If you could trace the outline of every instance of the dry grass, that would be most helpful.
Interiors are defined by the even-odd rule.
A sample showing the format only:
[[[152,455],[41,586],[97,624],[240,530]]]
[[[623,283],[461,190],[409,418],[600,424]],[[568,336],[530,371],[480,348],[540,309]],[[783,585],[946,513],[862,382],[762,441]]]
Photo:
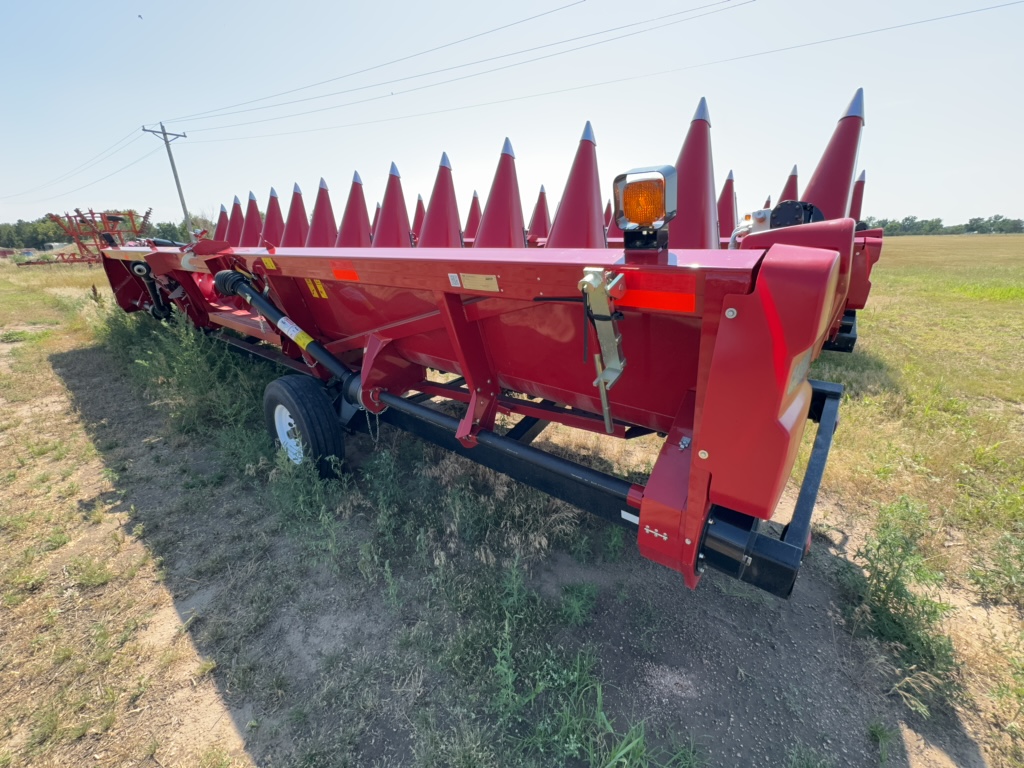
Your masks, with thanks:
[[[190,751],[174,743],[173,729],[158,729],[145,717],[160,708],[159,696],[174,690],[189,668],[201,664],[187,637],[177,639],[173,660],[154,648],[143,627],[172,602],[149,549],[131,532],[130,511],[123,508],[114,473],[104,464],[51,361],[51,356],[91,344],[99,309],[91,299],[93,284],[104,290],[103,271],[79,266],[23,268],[0,262],[0,636],[0,765],[141,764],[159,751],[185,758]],[[219,728],[216,735],[192,750],[198,762],[204,750],[218,748]]]
[[[595,679],[583,656],[545,657],[532,650],[566,639],[550,627],[588,625],[613,598],[571,582],[548,604],[517,582],[519,566],[541,560],[553,544],[569,548],[579,561],[615,562],[624,544],[602,528],[578,527],[576,511],[415,441],[399,440],[356,459],[356,485],[308,490],[303,477],[258,460],[263,451],[243,412],[188,439],[159,424],[124,451],[118,435],[87,428],[54,366],[62,353],[94,344],[98,312],[88,296],[104,275],[83,267],[15,268],[0,263],[0,670],[0,767],[54,763],[240,765],[289,744],[288,760],[315,765],[322,754],[355,754],[355,740],[385,738],[378,724],[404,717],[414,759],[425,765],[497,761],[495,735],[465,701],[521,726],[527,710],[593,727]],[[958,705],[996,764],[1020,761],[1024,673],[1019,560],[1000,558],[1024,527],[1024,237],[891,238],[877,271],[856,354],[822,356],[813,373],[848,386],[840,427],[823,488],[825,525],[842,527],[851,536],[850,553],[871,533],[879,510],[910,500],[928,517],[922,552],[930,569],[946,574],[939,595],[956,609],[943,621],[963,668],[964,697]],[[653,463],[660,443],[654,436],[627,443],[552,427],[539,442],[640,480]],[[329,624],[322,629],[323,656],[307,659],[306,635],[289,640],[289,622],[307,628],[328,617],[370,625],[368,609],[392,641],[370,634],[364,647],[336,649]],[[165,587],[164,556],[179,565],[178,584],[219,584],[223,596],[179,616],[180,599]],[[641,601],[627,607],[646,634],[630,639],[636,649],[653,651],[665,618]],[[180,409],[195,398],[167,391],[162,407],[180,410],[169,422],[180,430],[202,430],[207,415]],[[559,680],[549,711],[524,702],[521,682],[552,685]],[[145,360],[187,364],[159,341]],[[340,590],[374,602],[342,601],[344,610],[324,611]],[[237,720],[227,707],[242,702],[263,714]],[[134,510],[121,498],[128,489],[151,506]],[[602,731],[591,743],[611,750],[614,735]],[[236,482],[228,476],[249,463],[255,475]],[[206,354],[186,339],[181,348],[195,361]],[[291,658],[272,655],[283,633]],[[214,512],[228,521],[215,530],[204,523]],[[140,425],[157,411],[140,407],[133,423]]]

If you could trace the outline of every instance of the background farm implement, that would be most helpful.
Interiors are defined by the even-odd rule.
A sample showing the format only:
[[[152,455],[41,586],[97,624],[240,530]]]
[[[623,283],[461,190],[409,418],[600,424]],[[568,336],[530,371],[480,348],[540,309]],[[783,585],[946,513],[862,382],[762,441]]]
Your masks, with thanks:
[[[863,122],[863,98],[859,91],[842,117],[803,195],[791,198],[738,219],[731,175],[716,200],[707,105],[701,100],[675,165],[638,168],[615,177],[612,206],[603,205],[594,133],[587,123],[553,220],[543,187],[528,226],[524,218],[512,145],[506,138],[486,204],[479,209],[476,196],[464,231],[447,154],[442,156],[428,204],[419,201],[410,221],[398,168],[392,163],[383,199],[371,223],[360,177],[355,174],[338,224],[326,183],[321,182],[310,217],[296,185],[286,219],[273,189],[263,217],[254,195],[222,211],[212,238],[188,245],[105,243],[102,261],[120,308],[165,318],[175,312],[234,346],[280,363],[295,371],[268,385],[264,403],[268,429],[293,461],[313,460],[326,475],[333,457],[344,458],[344,435],[383,420],[635,531],[641,554],[680,572],[693,588],[708,565],[783,597],[791,591],[809,540],[813,508],[836,426],[842,387],[807,380],[808,367],[824,348],[853,350],[856,312],[868,298],[871,268],[881,251],[881,233],[858,231],[860,192],[855,194],[856,159]],[[548,452],[533,443],[551,423],[627,440],[654,433],[665,439],[646,484],[634,483]],[[818,425],[792,519],[780,538],[768,526],[793,468],[808,419]]]
[[[97,264],[101,262],[103,248],[117,247],[140,241],[148,225],[151,209],[140,217],[133,211],[107,211],[97,212],[90,209],[86,212],[76,208],[73,214],[66,213],[62,216],[48,214],[49,219],[60,226],[77,250],[71,253],[55,252],[51,258],[29,260],[18,262],[19,266],[30,266],[56,264]]]

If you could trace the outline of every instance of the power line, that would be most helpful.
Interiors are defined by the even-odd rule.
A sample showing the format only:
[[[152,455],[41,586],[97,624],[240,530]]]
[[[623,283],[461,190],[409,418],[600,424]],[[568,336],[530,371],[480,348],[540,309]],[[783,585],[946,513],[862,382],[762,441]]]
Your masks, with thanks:
[[[77,188],[53,195],[53,197],[69,195],[92,186],[113,176],[135,165],[145,159],[160,151],[163,148],[159,146],[135,160],[108,174],[87,184],[81,186]],[[35,203],[49,202],[50,198],[28,201],[23,202],[34,204]]]
[[[718,1],[628,24],[618,25],[605,29],[581,35],[498,55],[415,74],[323,94],[273,104],[225,112],[218,109],[219,114],[198,113],[205,116],[194,116],[192,120],[210,120],[232,115],[277,108],[295,104],[318,100],[407,81],[477,65],[557,46],[600,35],[621,31],[621,30],[656,22],[712,7],[730,3],[733,0],[716,0]],[[593,44],[598,45],[650,31],[654,31],[654,28],[610,38]],[[557,53],[552,55],[557,56],[592,46],[582,46]],[[510,66],[516,66],[549,57],[541,57],[517,63]],[[686,19],[664,25],[660,28],[691,20]],[[479,74],[483,74],[499,70],[489,70]],[[740,5],[747,4],[755,0],[748,0],[747,3],[740,3]],[[319,85],[332,80],[328,80],[315,85]],[[266,97],[262,100],[274,97]],[[226,107],[222,109],[230,109]]]
[[[171,122],[193,118],[212,113],[247,105],[297,92],[368,72],[425,55],[525,23],[566,9],[583,3],[586,0],[575,0],[575,1],[548,11],[509,23],[425,50],[325,80],[240,103],[170,119],[164,122]]]
[[[270,122],[329,111],[429,89],[443,85],[461,81],[543,60],[552,58],[634,36],[662,30],[668,27],[696,20],[708,16],[739,8],[757,1],[746,0],[738,4],[671,22],[647,29],[632,32],[549,54],[485,70],[398,91],[340,104],[278,116],[206,128],[191,129],[193,133],[205,132]]]
[[[607,80],[549,91],[417,113],[337,125],[257,135],[195,140],[191,143],[213,143],[277,137],[343,129],[430,116],[567,93],[576,91],[673,74],[690,70],[759,57],[851,39],[1005,8],[1024,4],[1024,0],[1014,0],[1010,2],[869,30],[732,57],[693,64],[681,67],[638,75]]]
[[[0,199],[7,199],[24,195],[52,186],[87,170],[102,161],[108,159],[129,146],[141,137],[134,130],[106,149],[72,169],[42,184],[15,194],[0,196]],[[123,143],[132,136],[136,137],[125,144]],[[122,145],[118,149],[114,148]]]

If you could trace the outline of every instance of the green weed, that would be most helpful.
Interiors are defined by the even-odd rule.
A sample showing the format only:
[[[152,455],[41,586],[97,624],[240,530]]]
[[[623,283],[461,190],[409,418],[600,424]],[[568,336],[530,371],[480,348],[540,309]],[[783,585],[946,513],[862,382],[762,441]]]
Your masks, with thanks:
[[[851,570],[845,577],[856,606],[853,616],[855,629],[862,628],[892,646],[903,666],[900,682],[892,690],[923,715],[929,712],[925,700],[936,691],[949,691],[957,667],[951,640],[942,630],[942,621],[950,607],[920,593],[942,581],[942,574],[931,567],[919,547],[929,530],[929,519],[925,508],[905,497],[898,502],[880,510],[875,532],[854,555],[864,564],[866,575]]]
[[[566,585],[562,590],[561,617],[566,624],[572,627],[579,627],[588,623],[597,602],[597,588],[594,584],[583,583]]]
[[[93,588],[103,586],[110,582],[114,577],[113,573],[104,561],[88,556],[80,556],[72,559],[68,566],[68,570],[76,585],[85,588]]]
[[[821,754],[817,751],[804,745],[797,745],[791,749],[787,756],[786,768],[835,768],[835,762],[830,758]]]
[[[884,768],[888,763],[891,746],[899,735],[897,730],[889,727],[879,720],[873,720],[868,727],[868,735],[870,740],[878,747],[880,765]]]
[[[967,573],[970,579],[978,589],[983,598],[994,603],[1008,603],[1020,608],[1024,608],[1024,536],[1006,533],[991,547],[990,555]]]

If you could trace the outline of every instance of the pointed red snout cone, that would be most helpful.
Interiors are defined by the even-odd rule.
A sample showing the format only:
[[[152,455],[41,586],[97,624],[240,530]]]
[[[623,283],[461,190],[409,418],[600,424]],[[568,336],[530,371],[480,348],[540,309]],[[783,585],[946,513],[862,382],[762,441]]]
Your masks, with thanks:
[[[344,210],[335,243],[335,247],[355,247],[360,248],[369,247],[371,243],[371,227],[366,205],[361,177],[355,171],[346,206]]]
[[[304,247],[309,229],[309,224],[300,187],[295,183],[293,190],[293,194],[283,235],[281,245],[288,247]]]
[[[588,121],[583,132],[547,242],[547,248],[605,248],[607,244],[596,153],[596,143],[591,125]]]
[[[468,215],[464,234],[466,239],[472,239],[476,237],[482,215],[478,192],[474,191]]]
[[[276,246],[281,244],[285,225],[278,197],[276,191],[272,186],[260,239],[260,246]]]
[[[790,200],[798,200],[798,170],[796,165],[794,165],[781,193],[778,199],[780,202]]]
[[[730,170],[718,200],[717,207],[719,224],[721,237],[730,236],[738,225],[738,215],[733,172]]]
[[[250,191],[239,245],[242,247],[255,247],[259,246],[260,234],[263,227],[263,222],[258,207],[255,195]]]
[[[858,89],[843,116],[839,121],[831,138],[801,198],[821,209],[825,219],[846,218],[849,208],[861,134],[864,124],[864,104],[863,89]]]
[[[425,207],[422,195],[418,195],[412,223],[412,231],[415,239],[418,243],[425,214]]]
[[[309,247],[332,247],[337,239],[337,230],[328,188],[325,180],[321,178],[308,233],[305,245]]]
[[[213,235],[213,241],[223,241],[226,237],[228,229],[229,221],[226,207],[222,204],[220,207],[220,211],[217,223]]]
[[[624,234],[614,217],[614,212],[607,229],[606,240],[607,238],[610,247],[622,248],[623,242]],[[615,243],[612,242],[614,239]]]
[[[854,185],[849,212],[849,217],[861,222],[863,197],[866,180],[866,172],[862,171]]]
[[[515,165],[515,158],[510,141],[506,138],[488,197],[487,204],[483,211],[473,247],[526,248],[524,221]]]
[[[239,246],[244,225],[244,216],[241,204],[239,198],[235,195],[226,233],[225,240],[232,246]]]
[[[376,230],[376,227],[379,220],[380,213],[381,207],[380,203],[377,203],[376,206],[372,222],[370,228],[371,239]]]
[[[550,234],[551,224],[545,188],[542,184],[539,194],[530,222],[527,233],[527,240],[529,245],[533,246],[537,245],[540,239],[546,239]]]
[[[411,230],[399,173],[396,165],[392,163],[382,204],[380,210],[380,214],[372,240],[372,247],[412,247],[410,238]]]
[[[604,213],[605,221],[605,226],[608,227],[610,226],[612,218],[612,209],[610,200],[607,201]]]
[[[669,223],[669,244],[671,248],[716,249],[720,247],[717,209],[710,136],[710,121],[706,100],[702,98],[695,113],[676,164],[678,186],[677,217]]]
[[[443,153],[429,202],[425,212],[419,236],[419,247],[447,247],[462,248],[461,224],[458,211],[450,163],[446,153]]]

